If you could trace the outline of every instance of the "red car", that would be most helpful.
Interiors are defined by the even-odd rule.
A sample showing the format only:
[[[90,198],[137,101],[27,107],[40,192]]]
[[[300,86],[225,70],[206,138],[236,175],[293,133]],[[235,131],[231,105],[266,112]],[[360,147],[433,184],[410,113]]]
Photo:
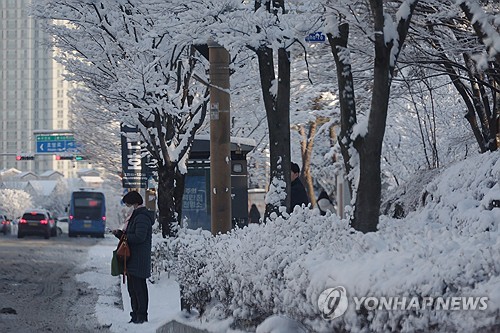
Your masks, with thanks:
[[[1,231],[4,235],[10,234],[11,232],[11,221],[4,215],[0,215]]]

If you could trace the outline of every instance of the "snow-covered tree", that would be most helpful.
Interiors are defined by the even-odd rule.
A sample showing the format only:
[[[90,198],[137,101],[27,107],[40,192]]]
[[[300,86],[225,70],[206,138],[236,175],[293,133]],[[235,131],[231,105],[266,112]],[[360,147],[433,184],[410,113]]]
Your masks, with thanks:
[[[102,105],[97,105],[92,98],[89,99],[88,89],[80,85],[72,89],[68,94],[71,100],[70,115],[70,126],[78,143],[82,143],[80,148],[82,155],[91,157],[93,163],[103,168],[116,177],[118,182],[118,177],[121,173],[121,146],[120,121],[117,114],[111,111]]]
[[[500,3],[465,1],[458,2],[452,1],[440,1],[439,4],[430,1],[421,5],[421,9],[417,10],[414,18],[415,26],[415,31],[411,32],[409,46],[413,52],[409,52],[405,60],[405,64],[417,67],[416,73],[425,73],[435,80],[435,76],[440,74],[448,76],[463,102],[465,109],[463,117],[467,120],[481,152],[497,150],[500,145],[499,123],[500,119],[499,99],[500,91],[499,77],[500,73],[500,47],[495,46],[496,41],[500,40],[499,24],[495,20],[495,15],[500,9]]]
[[[206,105],[205,86],[193,83],[192,74],[205,83],[206,66],[190,46],[204,44],[211,39],[224,46],[231,53],[231,80],[241,87],[241,78],[258,68],[262,97],[255,98],[256,91],[236,94],[231,103],[242,106],[251,105],[251,113],[264,106],[266,117],[233,117],[234,124],[252,118],[256,124],[266,119],[269,138],[258,149],[268,149],[270,157],[271,189],[276,189],[271,210],[281,214],[280,206],[287,206],[288,166],[291,158],[289,128],[292,123],[304,133],[315,127],[316,118],[296,117],[297,110],[314,110],[312,101],[323,92],[338,95],[339,105],[330,105],[325,118],[331,120],[341,110],[339,141],[344,162],[354,190],[354,205],[353,226],[362,231],[376,230],[382,184],[381,173],[389,179],[396,179],[397,165],[390,164],[403,153],[396,144],[384,142],[388,110],[409,104],[400,98],[406,90],[419,91],[425,100],[424,82],[404,87],[400,83],[394,95],[392,88],[395,81],[411,73],[398,67],[398,60],[413,13],[419,20],[430,6],[448,11],[448,18],[461,10],[481,40],[491,68],[497,66],[497,22],[491,17],[483,16],[475,1],[448,1],[441,9],[435,0],[388,2],[375,1],[323,0],[313,3],[296,0],[280,1],[201,0],[192,2],[150,0],[146,1],[61,1],[49,0],[36,7],[38,17],[56,19],[68,24],[57,24],[50,27],[63,54],[60,59],[70,70],[70,78],[85,83],[75,98],[81,109],[92,110],[92,104],[101,111],[99,121],[110,123],[109,131],[116,131],[118,122],[139,126],[148,150],[156,160],[160,178],[159,205],[162,224],[177,220],[178,211],[170,207],[181,207],[183,160],[189,140],[185,146],[183,133],[193,133],[201,124]],[[338,76],[333,79],[330,67],[308,92],[296,77],[308,77],[307,52],[312,49],[303,44],[304,36],[320,30],[327,34]],[[420,136],[427,167],[439,166],[438,124],[431,121],[419,130],[421,134],[429,130],[429,137]],[[391,132],[393,136],[402,135],[410,143],[419,135],[408,120],[402,122],[399,118],[388,121],[411,134]],[[302,141],[303,168],[309,180],[309,160],[318,159],[309,155],[313,136]],[[489,132],[482,130],[491,143],[491,134],[498,123],[496,110],[482,124],[489,126]],[[290,67],[297,58],[304,58],[303,70],[290,73]],[[329,163],[317,162],[325,170],[330,170],[334,161],[329,151]],[[403,171],[407,174],[422,164],[414,166],[405,165]],[[297,103],[290,117],[290,95]],[[331,59],[318,54],[319,62],[330,63]],[[252,126],[246,125],[241,132],[253,132]],[[497,95],[492,88],[491,101],[497,101]],[[388,152],[382,164],[383,146]],[[418,111],[418,101],[413,99],[414,108]],[[432,116],[434,121],[439,113],[433,111]],[[329,79],[331,87],[324,89]],[[317,175],[326,174],[320,170]]]
[[[47,197],[43,198],[43,206],[51,212],[53,216],[57,217],[67,215],[66,211],[69,205],[71,192],[70,194],[67,182],[61,178],[57,183],[51,194]]]
[[[22,215],[25,210],[32,207],[32,199],[31,195],[23,190],[15,189],[0,189],[0,211],[4,211],[8,218],[14,219]]]
[[[382,1],[370,0],[369,7],[361,8],[356,8],[356,13],[350,11],[348,6],[344,11],[338,11],[338,2],[326,1],[327,10],[326,17],[328,21],[327,34],[337,68],[338,85],[341,114],[341,130],[338,138],[347,171],[350,176],[351,186],[354,190],[354,211],[351,220],[352,226],[359,231],[367,232],[376,230],[380,211],[381,187],[381,170],[380,163],[382,152],[382,146],[386,125],[391,83],[397,60],[409,28],[411,17],[418,1],[412,0],[403,2],[396,13],[395,22]],[[366,41],[374,47],[373,53],[372,96],[370,106],[361,119],[357,114],[354,87],[353,73],[349,48],[351,22],[359,22],[359,15],[364,16],[362,21],[370,22],[362,27],[366,34]]]
[[[248,50],[254,51],[250,59],[257,62],[263,104],[266,114],[268,135],[266,148],[269,152],[270,177],[266,216],[275,213],[279,215],[285,211],[281,207],[289,207],[290,171],[291,152],[290,147],[290,127],[291,63],[295,56],[304,57],[303,39],[311,30],[317,15],[309,15],[316,9],[316,5],[311,9],[309,4],[302,1],[236,1],[232,0],[220,1],[203,0],[185,4],[185,8],[189,8],[182,16],[181,20],[188,28],[177,37],[181,39],[205,40],[210,37],[228,49],[235,59],[239,57],[248,58]],[[249,66],[244,65],[240,67],[232,67],[236,71],[248,71]]]
[[[249,46],[258,56],[260,79],[269,132],[270,164],[270,193],[268,193],[265,217],[269,217],[272,213],[281,214],[280,207],[284,206],[290,208],[290,165],[291,161],[290,144],[290,55],[286,48],[291,44],[282,39],[279,47],[275,51],[271,45],[276,41],[280,41],[284,36],[279,37],[274,41],[269,35],[263,34],[263,39],[255,46]],[[256,26],[257,33],[270,29],[280,35],[279,16],[285,15],[285,0],[267,1],[255,0],[255,16],[262,16],[262,23]],[[275,61],[277,61],[277,73],[275,67]]]
[[[54,44],[61,52],[59,59],[69,72],[68,79],[78,82],[82,86],[76,99],[85,102],[84,109],[94,103],[96,109],[109,111],[115,120],[131,126],[138,126],[145,150],[152,156],[158,176],[158,199],[159,219],[164,237],[170,234],[170,224],[176,222],[180,213],[186,168],[185,161],[196,131],[202,125],[206,112],[208,90],[205,86],[193,83],[192,75],[201,64],[197,76],[204,78],[205,68],[196,55],[189,41],[173,41],[174,28],[178,23],[177,12],[184,9],[175,7],[175,3],[167,3],[163,1],[77,1],[73,0],[57,1],[36,1],[32,11],[37,18],[53,21],[46,27],[54,36]]]

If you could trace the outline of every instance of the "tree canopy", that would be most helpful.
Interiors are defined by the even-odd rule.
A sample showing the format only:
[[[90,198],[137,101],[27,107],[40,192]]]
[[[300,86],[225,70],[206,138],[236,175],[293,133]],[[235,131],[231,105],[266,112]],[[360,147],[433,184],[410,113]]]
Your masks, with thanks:
[[[107,127],[103,130],[116,132],[120,122],[138,126],[146,149],[153,157],[161,179],[161,203],[169,202],[159,210],[165,224],[177,220],[182,196],[174,193],[175,184],[182,184],[186,157],[195,132],[203,128],[207,99],[207,62],[192,46],[213,40],[226,48],[231,56],[232,103],[242,109],[235,113],[233,132],[256,136],[259,151],[268,150],[270,165],[268,184],[276,196],[269,196],[270,212],[282,213],[279,207],[288,205],[288,162],[300,158],[312,192],[331,183],[322,170],[337,170],[342,160],[353,192],[353,227],[363,231],[376,231],[383,186],[399,183],[418,168],[434,168],[458,158],[465,148],[453,143],[472,133],[481,151],[496,150],[499,145],[499,24],[495,15],[499,5],[493,1],[412,0],[383,2],[379,1],[323,0],[312,3],[298,0],[267,1],[203,0],[193,2],[148,0],[144,1],[105,1],[48,0],[35,3],[33,12],[39,19],[52,19],[48,29],[54,36],[54,44],[61,52],[58,60],[66,66],[69,78],[80,84],[79,91],[74,96],[78,112],[88,111],[90,124],[92,108]],[[306,37],[316,33],[326,35],[325,43],[309,43]],[[322,137],[319,149],[320,159],[313,151],[318,134]],[[266,157],[256,151],[249,157],[263,165],[259,160]],[[403,155],[415,158],[415,166],[404,163]],[[464,113],[470,129],[466,129],[460,118]],[[290,126],[297,129],[298,136],[289,135]],[[418,155],[413,152],[415,142],[419,142]],[[90,138],[88,144],[98,143]]]

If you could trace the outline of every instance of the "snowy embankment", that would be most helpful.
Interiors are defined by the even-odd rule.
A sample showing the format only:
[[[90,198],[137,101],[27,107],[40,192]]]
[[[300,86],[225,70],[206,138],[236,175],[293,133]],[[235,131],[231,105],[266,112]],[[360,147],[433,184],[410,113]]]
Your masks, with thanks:
[[[266,318],[277,315],[295,320],[308,331],[325,332],[341,329],[351,332],[416,332],[467,332],[500,329],[500,239],[499,235],[500,209],[491,207],[491,201],[500,199],[500,154],[496,152],[474,157],[446,169],[426,186],[425,204],[403,219],[381,218],[378,232],[366,234],[353,232],[346,221],[334,216],[321,216],[317,210],[297,209],[288,219],[279,218],[264,225],[253,225],[216,238],[203,231],[182,230],[178,239],[169,245],[178,259],[164,264],[175,271],[180,284],[184,286],[184,296],[201,314],[204,322],[213,324],[219,320],[230,319],[233,327],[266,332],[273,331],[269,321],[258,327]],[[424,309],[413,307],[406,309],[357,309],[351,297],[397,297],[405,297],[488,297],[487,308],[480,310],[443,310],[431,305]],[[344,315],[332,320],[325,320],[318,309],[317,298],[323,290],[337,286],[344,286],[349,296],[349,305]]]

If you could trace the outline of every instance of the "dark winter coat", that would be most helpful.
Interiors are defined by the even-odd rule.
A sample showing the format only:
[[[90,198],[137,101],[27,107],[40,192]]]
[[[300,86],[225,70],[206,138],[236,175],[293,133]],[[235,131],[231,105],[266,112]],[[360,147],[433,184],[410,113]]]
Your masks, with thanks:
[[[330,198],[326,192],[327,191],[322,190],[317,200],[317,205],[320,211],[321,215],[326,215],[327,211],[333,212],[335,211],[335,207],[330,199]]]
[[[260,223],[260,220],[261,216],[259,211],[256,205],[254,204],[253,203],[249,212],[249,217],[250,223]]]
[[[291,209],[289,210],[293,211],[293,210],[296,205],[300,205],[299,206],[303,204],[307,206],[309,202],[308,196],[304,186],[298,177],[295,180],[291,182],[291,206],[290,204]]]
[[[129,259],[127,262],[127,271],[130,275],[141,278],[149,278],[151,275],[151,258],[152,236],[152,226],[154,223],[154,219],[151,212],[145,207],[139,207],[134,210],[130,218],[126,229],[126,233],[131,254]]]

